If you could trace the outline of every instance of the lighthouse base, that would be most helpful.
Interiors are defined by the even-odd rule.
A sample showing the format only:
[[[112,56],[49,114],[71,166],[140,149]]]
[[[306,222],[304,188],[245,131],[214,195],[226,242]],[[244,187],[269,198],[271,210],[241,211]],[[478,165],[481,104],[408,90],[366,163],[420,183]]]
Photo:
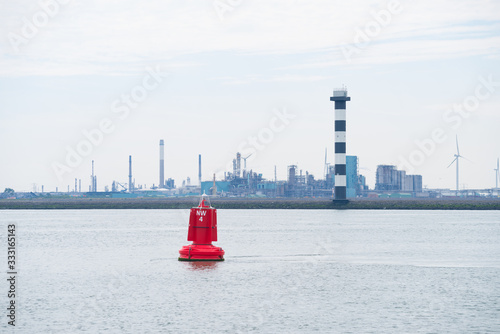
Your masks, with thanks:
[[[222,248],[211,245],[203,245],[194,244],[190,245],[184,246],[178,251],[180,255],[178,259],[180,261],[224,261],[223,255],[224,257],[225,252]]]

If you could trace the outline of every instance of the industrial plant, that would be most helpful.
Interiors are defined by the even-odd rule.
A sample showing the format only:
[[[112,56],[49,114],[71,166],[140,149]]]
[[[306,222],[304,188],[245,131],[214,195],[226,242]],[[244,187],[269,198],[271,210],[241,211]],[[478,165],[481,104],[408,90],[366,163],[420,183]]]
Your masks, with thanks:
[[[376,181],[375,190],[382,191],[399,191],[413,193],[420,193],[423,191],[422,182],[422,175],[407,175],[405,170],[397,170],[395,166],[391,165],[378,165],[376,173]]]
[[[137,184],[133,176],[132,164],[133,156],[128,157],[128,182],[113,181],[110,188],[106,185],[103,192],[97,191],[97,178],[94,159],[91,164],[89,192],[82,192],[81,179],[76,179],[73,190],[68,184],[66,193],[56,188],[56,192],[46,193],[42,184],[40,193],[35,185],[31,193],[16,193],[11,191],[0,194],[0,198],[16,198],[43,196],[49,194],[58,195],[123,198],[146,197],[173,197],[196,196],[203,194],[222,197],[235,197],[330,198],[339,203],[358,197],[388,197],[393,198],[416,197],[469,196],[470,192],[458,192],[458,158],[463,158],[459,154],[457,141],[457,153],[454,161],[457,165],[457,191],[453,193],[446,189],[438,190],[429,190],[424,188],[422,175],[409,175],[403,170],[399,170],[393,165],[377,165],[375,189],[369,189],[366,183],[366,177],[359,173],[359,160],[356,155],[346,155],[346,103],[352,99],[347,94],[347,89],[343,87],[333,91],[330,101],[334,102],[334,164],[327,163],[327,154],[325,150],[324,173],[319,178],[295,164],[287,166],[286,180],[278,180],[275,165],[273,178],[264,178],[263,174],[247,166],[247,160],[252,154],[243,157],[240,152],[236,152],[232,164],[232,170],[224,172],[224,176],[218,180],[213,173],[202,179],[202,155],[198,154],[198,180],[194,184],[189,177],[177,186],[174,179],[165,177],[165,162],[164,139],[159,139],[159,156],[158,185],[147,186],[143,184]],[[481,192],[481,196],[500,196],[498,188],[500,174],[497,160],[496,177],[496,189]]]

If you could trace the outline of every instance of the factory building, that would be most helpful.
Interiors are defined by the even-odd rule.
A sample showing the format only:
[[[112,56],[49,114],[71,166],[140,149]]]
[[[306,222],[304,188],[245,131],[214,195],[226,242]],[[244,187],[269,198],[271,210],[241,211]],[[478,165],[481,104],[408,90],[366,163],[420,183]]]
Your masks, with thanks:
[[[376,181],[375,190],[394,190],[397,188],[395,180],[393,177],[395,169],[395,166],[389,165],[379,165],[378,167],[377,165],[376,177]]]
[[[367,191],[368,191],[368,187],[366,184],[366,177],[360,174],[358,176],[358,189],[357,194],[361,194],[360,195]]]
[[[359,187],[358,164],[358,160],[357,156],[346,156],[346,198],[355,198],[359,191]]]
[[[346,198],[354,198],[361,195],[363,191],[367,190],[366,182],[366,178],[362,175],[359,174],[358,167],[358,156],[346,156],[346,163],[345,167],[346,171]],[[334,166],[328,166],[330,167],[329,171],[326,176],[326,188],[330,189],[335,186],[335,179],[331,176],[336,175]],[[327,181],[332,180],[329,182]]]
[[[321,180],[317,180],[307,170],[304,174],[296,165],[290,165],[287,169],[287,181],[282,183],[284,190],[283,196],[288,197],[331,197],[335,186],[335,166],[327,166],[326,171],[325,179]],[[358,160],[357,156],[346,156],[346,198],[353,198],[361,195],[363,190],[367,190],[365,177],[358,174]],[[279,193],[280,185],[276,185],[278,197]]]
[[[423,191],[422,182],[422,175],[407,175],[405,171],[401,170],[397,170],[395,166],[391,165],[378,165],[376,173],[376,180],[375,191],[402,191],[406,192],[419,193]]]
[[[230,182],[228,181],[215,181],[215,189],[218,195],[223,195],[224,193],[228,193],[230,189]],[[214,182],[212,181],[202,181],[201,184],[201,191],[202,195],[203,193],[211,195],[213,194],[214,186]]]
[[[170,189],[174,189],[175,187],[175,183],[174,179],[170,178],[168,178],[168,179],[165,183],[165,188]]]
[[[423,190],[422,177],[421,175],[406,175],[404,187],[405,192],[406,191],[418,193],[416,192],[422,192]]]
[[[290,165],[287,169],[287,181],[284,188],[284,193],[285,197],[315,197],[314,191],[316,187],[316,183],[313,176],[307,172],[304,175],[302,170],[298,170],[297,165]]]

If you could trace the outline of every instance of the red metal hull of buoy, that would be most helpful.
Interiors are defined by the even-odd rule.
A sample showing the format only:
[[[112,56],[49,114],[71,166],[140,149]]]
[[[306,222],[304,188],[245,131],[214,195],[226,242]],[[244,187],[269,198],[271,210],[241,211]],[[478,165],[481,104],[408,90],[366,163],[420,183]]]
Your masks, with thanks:
[[[224,257],[225,252],[222,248],[211,245],[200,245],[192,244],[194,245],[183,246],[179,251],[180,255],[179,257],[179,261],[224,261]]]
[[[224,261],[224,257],[225,252],[222,248],[212,245],[212,241],[217,241],[217,213],[216,209],[207,204],[203,197],[198,207],[191,208],[188,233],[188,241],[193,241],[192,245],[183,246],[179,251],[179,261]]]

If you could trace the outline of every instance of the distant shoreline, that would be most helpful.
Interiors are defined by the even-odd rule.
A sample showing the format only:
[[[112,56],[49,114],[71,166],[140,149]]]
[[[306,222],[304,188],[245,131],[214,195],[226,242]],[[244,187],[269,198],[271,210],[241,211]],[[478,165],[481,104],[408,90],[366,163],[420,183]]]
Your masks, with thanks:
[[[329,209],[396,210],[500,210],[500,198],[476,198],[454,199],[418,199],[414,198],[404,199],[377,199],[357,198],[344,205],[335,205],[331,199],[320,198],[211,198],[211,202],[214,207],[220,209]],[[150,198],[47,198],[25,199],[0,199],[0,210],[27,210],[74,209],[187,209],[198,205],[199,197],[173,198],[163,198],[154,197]]]

